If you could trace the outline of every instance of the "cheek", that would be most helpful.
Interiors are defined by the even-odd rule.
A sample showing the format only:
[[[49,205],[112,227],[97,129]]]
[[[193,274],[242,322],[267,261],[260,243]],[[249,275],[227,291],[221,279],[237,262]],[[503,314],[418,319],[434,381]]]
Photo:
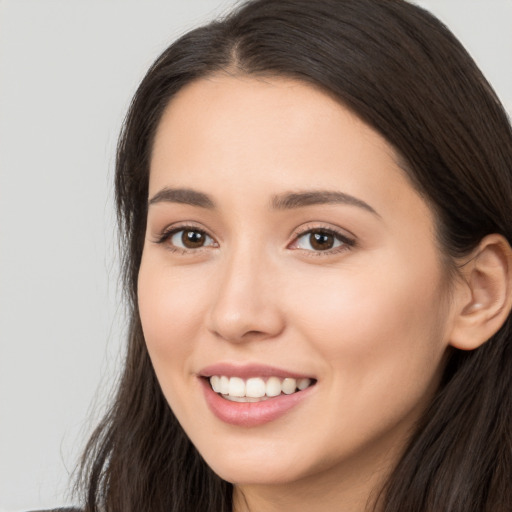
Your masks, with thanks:
[[[402,341],[414,333],[406,343],[414,346],[418,333],[422,339],[426,334],[425,327],[430,333],[443,323],[442,314],[446,309],[443,299],[444,294],[440,281],[439,269],[434,267],[430,269],[402,266],[398,262],[393,265],[388,264],[383,272],[373,269],[368,265],[353,266],[340,269],[334,269],[329,273],[310,273],[302,272],[300,279],[294,279],[295,285],[288,290],[289,313],[298,312],[297,317],[303,319],[303,325],[316,333],[319,344],[335,354],[338,348],[341,353],[353,350],[358,352],[367,348],[377,349]],[[343,344],[335,341],[342,338]]]
[[[144,256],[141,263],[138,282],[138,303],[142,326],[147,346],[156,371],[162,366],[179,366],[183,369],[183,362],[187,355],[193,352],[198,338],[197,334],[201,326],[201,320],[203,313],[201,295],[205,293],[204,283],[192,274],[180,272],[168,267],[153,255]]]
[[[200,298],[205,292],[204,280],[196,279],[193,273],[179,272],[165,264],[156,254],[144,254],[141,264],[138,282],[138,303],[143,332],[150,358],[162,391],[170,407],[178,418],[196,417],[188,401],[182,398],[190,396],[191,388],[198,385],[191,363],[194,354],[197,350],[203,312],[201,305],[205,303],[205,298]],[[201,424],[199,420],[197,427]]]
[[[376,410],[382,411],[383,416],[401,414],[426,400],[437,384],[445,351],[446,307],[439,269],[433,266],[429,269],[401,265],[396,263],[386,265],[387,272],[371,272],[366,265],[364,273],[353,267],[314,284],[320,292],[307,305],[296,302],[296,309],[300,308],[303,336],[311,342],[318,356],[329,364],[325,372],[330,388],[336,396],[333,400],[343,412],[355,407],[355,417],[367,417],[371,421],[379,415],[374,415]],[[304,297],[305,287],[294,291],[295,297]]]

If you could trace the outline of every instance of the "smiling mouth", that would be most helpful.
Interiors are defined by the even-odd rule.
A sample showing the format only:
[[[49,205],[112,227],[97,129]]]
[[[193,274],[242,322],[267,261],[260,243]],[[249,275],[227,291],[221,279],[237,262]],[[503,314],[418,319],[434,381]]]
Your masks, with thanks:
[[[220,395],[224,399],[235,402],[258,402],[267,400],[282,395],[290,395],[304,390],[310,387],[316,383],[316,379],[304,378],[281,378],[273,376],[268,378],[256,377],[245,379],[238,377],[229,377],[222,375],[213,375],[207,379],[213,391]]]

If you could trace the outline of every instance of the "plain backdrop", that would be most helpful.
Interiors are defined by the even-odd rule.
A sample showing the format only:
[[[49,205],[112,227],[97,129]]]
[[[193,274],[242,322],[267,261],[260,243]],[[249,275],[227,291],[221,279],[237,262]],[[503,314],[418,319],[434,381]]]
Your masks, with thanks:
[[[236,0],[0,0],[0,510],[12,512],[74,503],[68,494],[70,474],[86,439],[104,409],[121,359],[125,322],[118,280],[117,248],[112,200],[114,155],[117,134],[130,99],[150,63],[176,37],[219,14],[225,13]],[[512,0],[426,0],[417,2],[437,14],[465,44],[512,113]]]

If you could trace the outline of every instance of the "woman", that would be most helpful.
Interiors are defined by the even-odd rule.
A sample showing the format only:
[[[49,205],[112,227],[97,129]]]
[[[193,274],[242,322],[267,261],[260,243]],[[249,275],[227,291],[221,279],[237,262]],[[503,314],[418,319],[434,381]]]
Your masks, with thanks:
[[[81,471],[87,511],[211,511],[330,510],[361,511],[507,511],[512,506],[511,339],[512,135],[507,116],[486,80],[454,37],[428,13],[401,0],[255,0],[224,19],[188,33],[166,50],[149,70],[132,103],[119,144],[116,180],[117,204],[126,245],[125,275],[131,310],[128,354],[116,401],[88,445]]]

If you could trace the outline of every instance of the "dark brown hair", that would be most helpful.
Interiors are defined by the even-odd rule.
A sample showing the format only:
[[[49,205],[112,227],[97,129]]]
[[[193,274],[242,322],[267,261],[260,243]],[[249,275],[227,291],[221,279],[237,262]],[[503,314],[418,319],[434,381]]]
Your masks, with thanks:
[[[169,47],[150,68],[130,106],[118,146],[116,178],[116,200],[125,249],[124,272],[131,316],[126,360],[115,402],[89,443],[81,466],[88,511],[123,512],[230,512],[232,486],[215,475],[198,454],[165,401],[148,357],[137,308],[137,281],[146,223],[149,165],[154,134],[165,107],[182,87],[197,79],[217,72],[294,78],[323,88],[384,136],[402,156],[405,171],[435,213],[440,247],[448,262],[471,251],[487,233],[500,233],[512,242],[512,132],[510,123],[494,92],[466,51],[451,33],[429,13],[402,0],[250,0],[226,18],[189,32]],[[503,512],[512,510],[512,348],[509,318],[496,335],[476,351],[451,351],[441,386],[381,494],[378,509],[387,512]]]

